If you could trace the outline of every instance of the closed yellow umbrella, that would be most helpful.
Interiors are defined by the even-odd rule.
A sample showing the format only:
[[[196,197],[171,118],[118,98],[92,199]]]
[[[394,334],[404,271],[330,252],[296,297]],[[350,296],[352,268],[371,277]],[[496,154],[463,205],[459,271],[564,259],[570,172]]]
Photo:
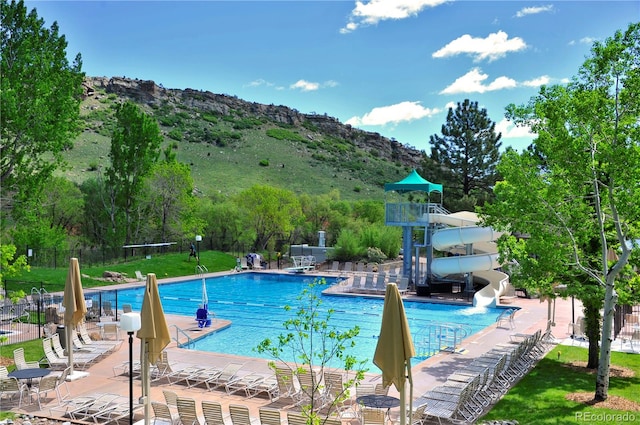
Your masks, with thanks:
[[[71,375],[74,373],[73,364],[72,333],[75,332],[76,327],[84,318],[87,312],[81,280],[79,263],[77,258],[71,258],[65,285],[63,300],[63,305],[65,309],[64,316],[66,349],[68,354],[70,370]]]
[[[394,385],[400,394],[401,425],[405,424],[406,420],[405,387],[408,379],[410,390],[410,412],[413,396],[413,390],[411,372],[411,358],[415,356],[415,351],[401,296],[395,284],[390,282],[386,288],[381,327],[380,333],[373,360],[374,364],[382,370],[383,386]]]
[[[137,331],[137,336],[141,341],[142,393],[144,398],[145,424],[149,424],[150,410],[150,381],[149,372],[151,363],[156,363],[165,347],[170,343],[170,335],[159,294],[156,274],[150,273],[147,276],[146,288],[141,311],[141,328]]]

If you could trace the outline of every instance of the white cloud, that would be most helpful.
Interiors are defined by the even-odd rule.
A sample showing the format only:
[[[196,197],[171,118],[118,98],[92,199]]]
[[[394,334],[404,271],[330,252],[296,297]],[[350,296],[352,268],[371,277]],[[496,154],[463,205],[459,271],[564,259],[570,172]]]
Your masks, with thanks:
[[[507,53],[520,51],[528,47],[523,39],[519,37],[509,39],[508,34],[503,31],[497,31],[499,32],[490,34],[485,38],[472,37],[471,35],[466,34],[450,42],[445,46],[432,54],[432,58],[443,58],[463,54],[467,54],[474,57],[474,62],[481,61],[487,59],[491,61],[504,57]]]
[[[309,82],[303,79],[299,80],[295,83],[290,85],[290,89],[299,89],[302,91],[315,91],[319,89],[320,88],[320,84],[315,82]]]
[[[530,127],[526,126],[517,126],[512,122],[505,118],[504,118],[496,124],[496,133],[501,133],[503,139],[518,138],[534,138],[538,135],[532,133]]]
[[[263,79],[258,79],[256,80],[249,82],[251,83],[245,84],[245,87],[256,87],[265,86],[269,87],[275,85]]]
[[[293,90],[299,89],[304,92],[309,91],[314,91],[318,90],[322,88],[330,88],[335,87],[339,85],[339,83],[333,80],[329,80],[323,83],[311,82],[302,79],[291,85],[288,87]]]
[[[339,31],[344,34],[352,32],[362,26],[376,25],[378,22],[391,19],[396,20],[405,19],[416,15],[426,8],[431,7],[435,7],[451,0],[370,0],[369,2],[357,1],[355,7],[352,11],[347,24]]]
[[[457,108],[457,106],[456,102],[448,102],[445,106],[445,108],[448,112],[448,109],[453,108],[453,109]]]
[[[516,13],[516,17],[521,18],[530,15],[553,11],[553,5],[547,5],[543,6],[531,7],[526,7],[520,10]]]
[[[543,85],[548,85],[551,81],[550,77],[545,75],[529,80],[524,81],[520,84],[523,86],[530,87],[539,87]]]
[[[589,37],[583,37],[577,42],[574,40],[569,41],[568,45],[572,46],[577,44],[578,43],[589,45],[592,45],[595,41],[599,41],[598,40],[597,38]]]
[[[476,93],[482,93],[504,89],[516,88],[517,82],[510,78],[502,76],[497,78],[492,82],[487,85],[483,82],[488,79],[488,74],[482,74],[480,69],[474,68],[466,74],[458,78],[450,85],[440,92],[440,94]]]
[[[381,126],[389,124],[397,124],[401,122],[409,122],[438,114],[442,111],[437,108],[426,108],[417,101],[407,101],[392,105],[373,108],[372,110],[361,117],[354,116],[345,122],[356,127],[361,125],[374,126]]]

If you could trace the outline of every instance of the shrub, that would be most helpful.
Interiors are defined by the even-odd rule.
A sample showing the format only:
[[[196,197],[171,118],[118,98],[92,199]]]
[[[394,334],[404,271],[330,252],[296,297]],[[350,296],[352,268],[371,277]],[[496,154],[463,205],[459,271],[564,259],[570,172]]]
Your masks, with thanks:
[[[183,135],[180,129],[173,129],[168,133],[168,137],[175,140],[180,141],[183,139]]]
[[[269,165],[269,160],[265,159],[264,159],[259,162],[260,167],[261,166],[264,167],[268,167]]]
[[[375,247],[368,247],[367,250],[367,262],[372,263],[380,263],[387,259],[387,257],[379,248]]]
[[[360,258],[363,253],[358,236],[351,229],[343,229],[337,239],[335,248],[333,252],[333,259],[340,261],[348,261]]]
[[[273,128],[266,131],[267,136],[274,138],[278,140],[304,141],[303,137],[297,133],[294,132],[287,129],[279,128]]]

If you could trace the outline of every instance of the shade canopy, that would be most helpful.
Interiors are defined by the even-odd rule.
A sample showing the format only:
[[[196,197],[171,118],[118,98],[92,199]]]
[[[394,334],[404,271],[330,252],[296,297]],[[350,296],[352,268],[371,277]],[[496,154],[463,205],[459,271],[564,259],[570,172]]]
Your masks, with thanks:
[[[74,374],[74,365],[72,343],[72,332],[75,332],[75,328],[84,318],[87,312],[81,280],[79,262],[77,258],[71,258],[65,285],[63,300],[64,312],[64,323],[66,327],[65,340],[68,356],[68,361],[70,368],[70,373]]]
[[[154,273],[148,273],[147,278],[146,286],[141,313],[141,327],[137,333],[137,337],[144,340],[147,344],[148,348],[148,359],[150,363],[154,363],[159,359],[162,352],[170,341],[170,335],[160,298],[159,293],[156,276]]]
[[[373,360],[374,364],[382,370],[383,386],[394,385],[400,394],[401,406],[400,423],[404,425],[406,420],[405,407],[405,385],[408,379],[410,388],[410,410],[411,412],[412,397],[411,358],[415,356],[415,350],[403,303],[396,284],[390,283],[386,288],[381,327],[380,333]]]
[[[156,276],[154,273],[148,273],[147,279],[141,312],[141,327],[137,333],[137,337],[141,339],[141,367],[142,393],[144,400],[144,421],[145,425],[150,423],[149,419],[151,415],[150,407],[151,403],[150,397],[151,393],[150,388],[150,364],[154,364],[161,358],[162,352],[170,341],[170,335],[160,298]]]
[[[429,193],[434,192],[438,192],[442,194],[443,188],[441,184],[435,184],[430,182],[419,175],[415,169],[409,174],[409,175],[402,180],[395,183],[386,183],[384,187],[385,192],[389,191],[404,192],[420,191]]]
[[[64,314],[64,324],[67,326],[76,326],[83,320],[87,312],[81,280],[81,276],[80,272],[79,263],[77,258],[71,258],[64,291],[63,301],[63,305],[65,309]]]

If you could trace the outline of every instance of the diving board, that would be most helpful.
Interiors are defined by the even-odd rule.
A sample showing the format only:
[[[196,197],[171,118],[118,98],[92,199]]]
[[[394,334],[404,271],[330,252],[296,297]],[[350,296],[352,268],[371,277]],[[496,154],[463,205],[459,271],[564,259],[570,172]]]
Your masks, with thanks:
[[[303,273],[307,271],[312,271],[316,269],[316,261],[314,256],[292,256],[291,259],[293,263],[293,267],[284,268],[288,271],[294,273]]]

